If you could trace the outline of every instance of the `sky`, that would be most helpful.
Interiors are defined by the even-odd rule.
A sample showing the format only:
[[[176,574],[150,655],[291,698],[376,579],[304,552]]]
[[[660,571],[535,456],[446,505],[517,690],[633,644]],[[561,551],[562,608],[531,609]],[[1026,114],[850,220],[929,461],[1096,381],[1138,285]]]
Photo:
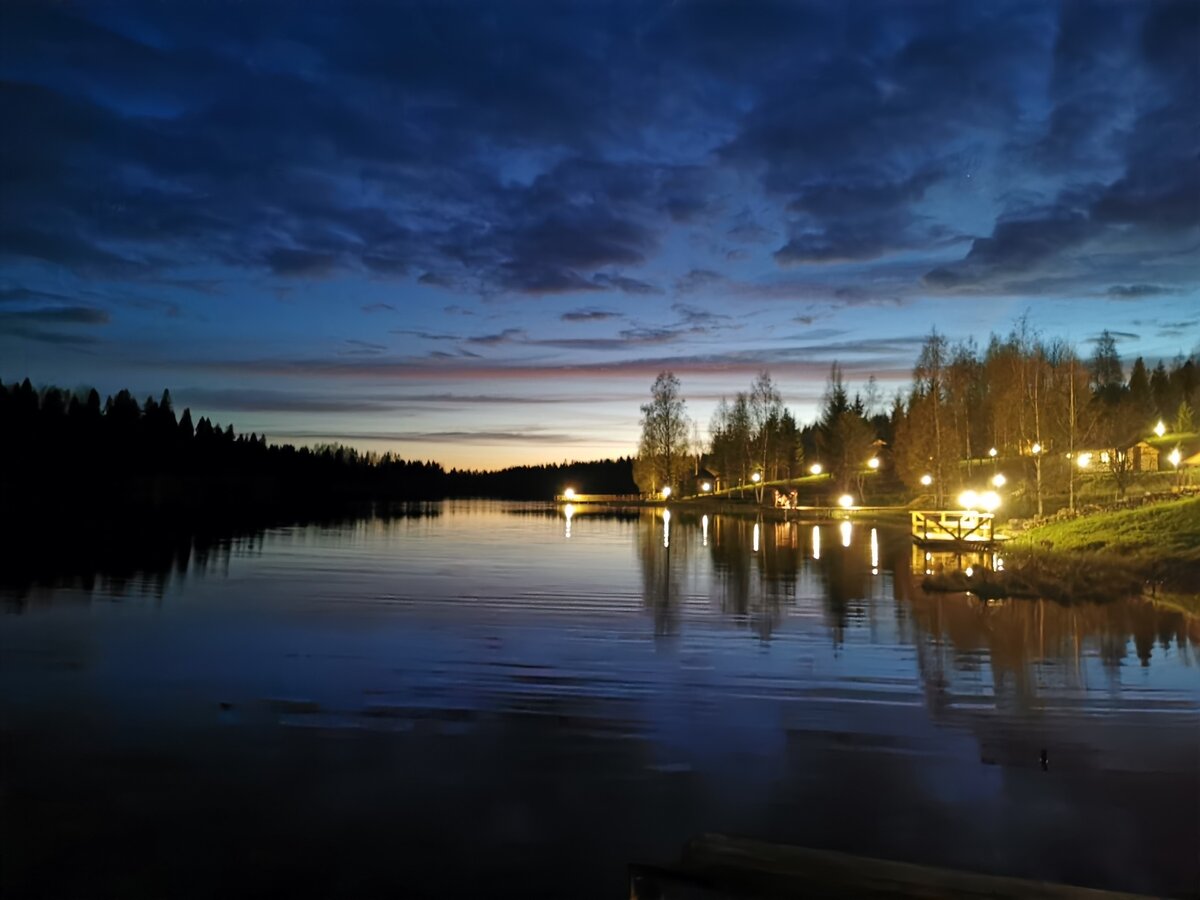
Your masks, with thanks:
[[[642,404],[658,371],[674,370],[703,432],[718,398],[744,389],[766,368],[801,422],[813,418],[832,361],[856,388],[874,373],[887,394],[907,382],[921,341],[934,327],[955,341],[1010,330],[1018,318],[1088,354],[1101,329],[1111,329],[1125,358],[1171,359],[1200,345],[1200,3],[617,2],[407,3],[39,3],[8,0],[0,13],[0,379],[156,395],[170,387],[176,405],[284,443],[338,442],[462,468],[597,458],[635,453]]]

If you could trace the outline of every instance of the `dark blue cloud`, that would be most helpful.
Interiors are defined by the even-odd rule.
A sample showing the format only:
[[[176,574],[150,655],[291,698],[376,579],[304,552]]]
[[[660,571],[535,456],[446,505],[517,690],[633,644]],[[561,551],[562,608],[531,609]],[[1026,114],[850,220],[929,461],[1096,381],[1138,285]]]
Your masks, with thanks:
[[[1198,297],[1200,230],[1200,3],[1010,0],[1001,3],[767,0],[750,4],[664,0],[496,5],[481,2],[307,3],[168,4],[137,0],[117,5],[9,3],[0,30],[0,337],[58,378],[84,377],[63,362],[87,348],[124,373],[180,358],[263,356],[261,371],[280,379],[349,371],[428,379],[474,366],[518,372],[640,373],[656,363],[709,374],[774,362],[800,377],[807,365],[777,343],[797,323],[863,329],[864,358],[895,372],[911,346],[885,336],[918,333],[974,298],[1101,305],[1121,316],[1142,301],[1165,305],[1174,320]],[[827,346],[797,340],[792,347],[821,361],[853,351],[851,339]],[[1167,337],[1145,352],[1168,353],[1189,334]]]

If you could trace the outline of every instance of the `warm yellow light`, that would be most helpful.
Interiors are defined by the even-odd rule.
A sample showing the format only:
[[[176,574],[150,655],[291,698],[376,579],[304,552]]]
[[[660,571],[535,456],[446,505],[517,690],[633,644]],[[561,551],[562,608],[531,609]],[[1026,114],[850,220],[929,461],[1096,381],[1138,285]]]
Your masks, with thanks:
[[[672,488],[669,486],[665,486],[661,492],[663,498],[666,499],[670,497],[672,493]]]
[[[1092,453],[1082,453],[1077,456],[1076,463],[1080,469],[1085,469],[1089,467],[1092,459]]]
[[[872,458],[868,461],[868,465],[870,469],[875,470],[879,468],[880,464],[880,460],[877,458]]]
[[[1154,429],[1155,434],[1159,437],[1163,437],[1166,432],[1166,427],[1163,421],[1160,419],[1156,425]]]
[[[924,486],[930,486],[934,480],[930,474],[926,474],[920,477],[920,483]]]
[[[1031,448],[1031,452],[1033,455],[1037,455],[1041,453],[1043,449],[1041,443],[1034,443]]]
[[[998,451],[995,447],[989,448],[989,456],[994,458],[998,455]]]
[[[841,542],[843,547],[851,547],[852,531],[852,526],[850,521],[843,521],[840,526]]]
[[[813,464],[809,470],[812,475],[819,475],[823,471],[821,464]]]
[[[986,512],[992,512],[1001,505],[1001,499],[998,493],[994,491],[985,491],[979,498],[979,504]]]
[[[706,481],[706,482],[702,483],[701,487],[702,491],[706,492],[710,492],[712,489],[712,483]]]
[[[1174,448],[1167,458],[1173,466],[1178,467],[1182,459],[1182,458],[1179,448]]]
[[[568,487],[564,491],[564,497],[569,500],[574,499],[576,495],[575,489]]]
[[[751,474],[751,479],[754,483],[758,483],[761,479],[761,473],[755,472]]]
[[[1006,483],[1006,477],[1002,473],[998,473],[990,480],[994,487],[998,488],[1003,487]]]
[[[837,502],[841,507],[849,509],[854,505],[854,499],[852,495],[844,494],[839,497]]]
[[[958,500],[959,505],[962,509],[969,510],[975,509],[979,504],[979,496],[974,490],[968,490],[959,495]]]

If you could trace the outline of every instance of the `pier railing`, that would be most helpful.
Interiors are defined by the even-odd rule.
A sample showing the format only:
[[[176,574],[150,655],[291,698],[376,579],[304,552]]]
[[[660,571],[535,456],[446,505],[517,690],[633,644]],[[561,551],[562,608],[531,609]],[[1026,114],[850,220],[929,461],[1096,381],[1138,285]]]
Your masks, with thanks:
[[[940,510],[936,511],[911,511],[911,534],[914,539],[923,543],[944,542],[975,543],[990,543],[995,541],[994,524],[994,517],[992,513],[967,510]]]
[[[592,494],[574,493],[570,495],[562,494],[555,495],[554,502],[559,503],[570,503],[574,504],[587,503],[607,503],[638,502],[652,498],[653,495],[641,494]]]

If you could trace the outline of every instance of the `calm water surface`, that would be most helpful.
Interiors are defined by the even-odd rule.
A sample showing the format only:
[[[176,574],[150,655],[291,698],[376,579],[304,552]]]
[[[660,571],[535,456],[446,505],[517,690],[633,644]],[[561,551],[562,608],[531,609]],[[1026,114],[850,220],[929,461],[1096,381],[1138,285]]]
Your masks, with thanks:
[[[184,543],[118,572],[3,580],[0,622],[0,893],[5,896],[426,895],[622,896],[627,862],[671,861],[689,836],[712,830],[903,860],[1160,894],[1200,893],[1200,624],[1146,604],[1065,607],[1030,601],[986,605],[970,597],[922,593],[905,536],[882,527],[645,512],[618,514],[483,502],[425,506],[404,517],[278,528],[201,550]]]

